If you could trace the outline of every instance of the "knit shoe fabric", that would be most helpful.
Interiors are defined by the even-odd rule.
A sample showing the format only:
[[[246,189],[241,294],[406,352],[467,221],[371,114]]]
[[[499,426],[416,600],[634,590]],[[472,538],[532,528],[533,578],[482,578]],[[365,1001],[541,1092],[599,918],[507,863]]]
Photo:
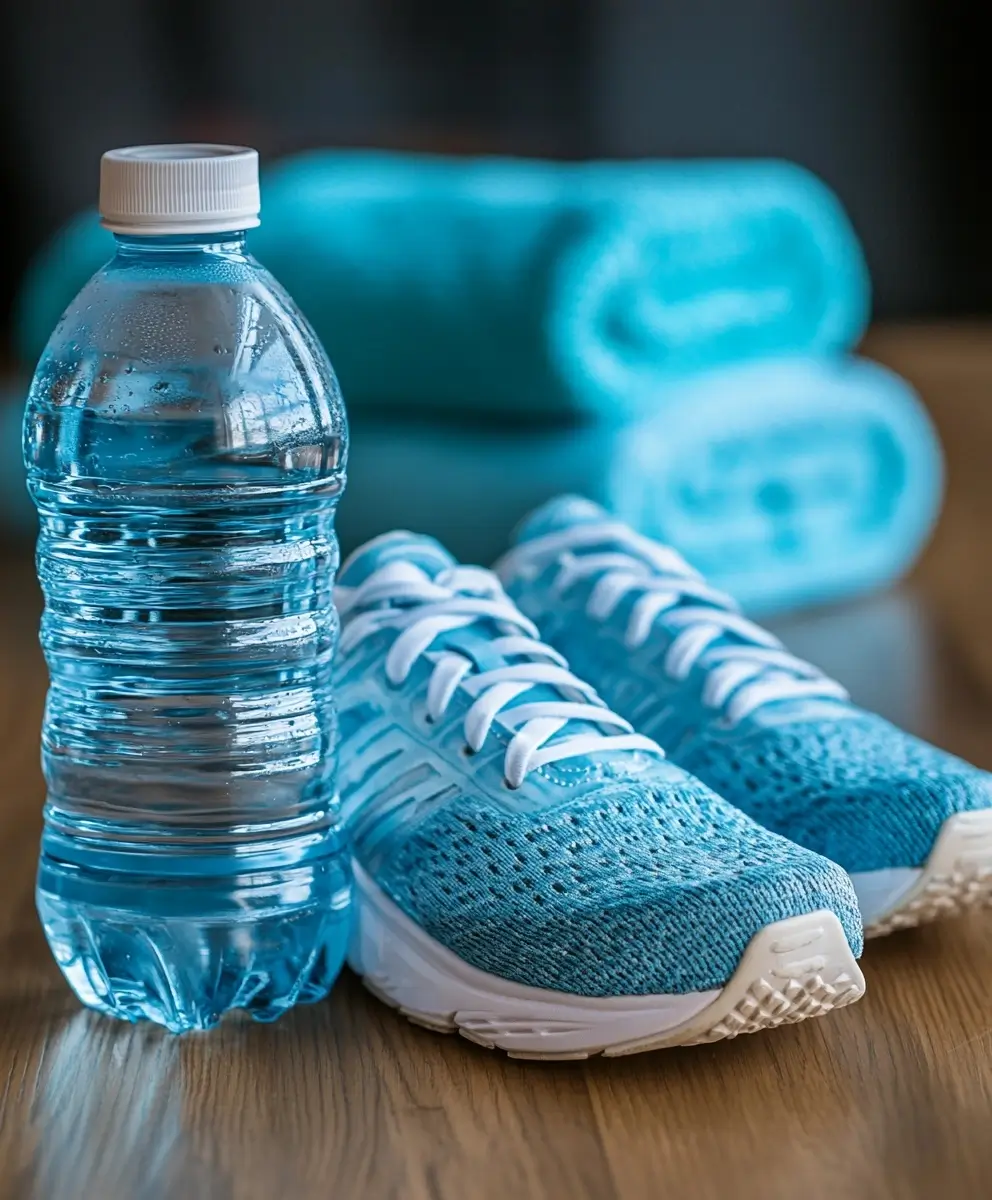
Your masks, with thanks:
[[[334,682],[339,709],[339,786],[358,876],[358,931],[351,961],[373,989],[426,1024],[453,1028],[463,993],[500,990],[524,1006],[580,996],[586,1006],[625,1004],[618,999],[672,997],[692,1006],[710,1004],[770,928],[779,931],[767,952],[797,960],[791,923],[813,920],[814,937],[833,938],[834,982],[801,980],[804,998],[767,1002],[767,1024],[813,1014],[825,994],[824,1010],[860,995],[861,923],[851,882],[833,863],[766,830],[664,757],[658,745],[611,712],[512,604],[492,572],[458,565],[435,540],[399,531],[373,540],[345,562],[335,594],[343,626]],[[577,1038],[574,1019],[567,1032],[555,1027],[535,1053]],[[576,1054],[607,1049],[601,1032],[571,1047]],[[501,1028],[485,1042],[524,1053]],[[438,998],[439,976],[456,998]],[[755,1006],[741,995],[742,1014]],[[689,1040],[707,1040],[695,1027]]]
[[[733,599],[713,589],[673,551],[613,521],[603,509],[577,497],[561,497],[538,510],[519,528],[515,546],[498,566],[510,596],[616,711],[664,747],[672,759],[765,827],[838,863],[853,876],[871,933],[907,905],[917,904],[894,928],[987,900],[992,889],[992,776],[853,705],[840,685],[790,654],[773,636],[743,617]],[[939,847],[937,870],[927,871]]]

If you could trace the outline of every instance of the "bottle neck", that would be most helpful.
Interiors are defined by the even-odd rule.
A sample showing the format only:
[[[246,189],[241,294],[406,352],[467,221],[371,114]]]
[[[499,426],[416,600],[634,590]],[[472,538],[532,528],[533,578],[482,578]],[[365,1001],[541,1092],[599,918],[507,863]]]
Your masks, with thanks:
[[[162,235],[151,236],[114,233],[118,257],[146,257],[150,255],[189,256],[193,258],[206,255],[213,257],[243,257],[247,256],[246,239],[246,230],[237,230],[223,233]]]

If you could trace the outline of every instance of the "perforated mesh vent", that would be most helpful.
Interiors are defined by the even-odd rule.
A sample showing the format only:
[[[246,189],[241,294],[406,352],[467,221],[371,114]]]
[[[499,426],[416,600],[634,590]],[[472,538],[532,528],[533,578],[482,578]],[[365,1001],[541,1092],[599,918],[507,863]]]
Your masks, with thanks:
[[[853,947],[860,948],[860,919],[848,879],[838,868],[769,834],[701,787],[688,781],[683,791],[619,786],[565,808],[526,816],[462,797],[420,827],[377,875],[380,883],[429,933],[473,965],[519,982],[586,995],[681,993],[718,987],[728,980],[750,938],[766,924],[818,908],[832,908],[841,917]]]
[[[987,807],[992,801],[989,775],[907,734],[875,715],[861,714],[852,718],[826,722],[804,722],[760,731],[731,743],[721,738],[693,745],[679,760],[681,765],[763,824],[840,863],[848,872],[922,865],[945,819],[958,812]]]

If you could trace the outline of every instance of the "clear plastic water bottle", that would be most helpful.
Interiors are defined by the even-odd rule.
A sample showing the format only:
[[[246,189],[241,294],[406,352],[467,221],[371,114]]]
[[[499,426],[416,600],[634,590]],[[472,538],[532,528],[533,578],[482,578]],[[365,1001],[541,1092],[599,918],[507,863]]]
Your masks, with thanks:
[[[323,998],[341,966],[347,937],[349,881],[340,843],[334,786],[335,723],[330,668],[338,628],[331,592],[338,559],[333,517],[344,483],[347,423],[334,373],[314,334],[281,288],[245,249],[245,230],[259,223],[258,154],[242,147],[140,146],[103,156],[100,213],[117,236],[117,254],[82,290],[51,337],[34,376],[26,416],[24,454],[40,524],[37,563],[46,601],[41,636],[51,678],[41,749],[48,790],[37,899],[49,945],[83,1003],[126,1020],[151,1019],[175,1031],[208,1028],[233,1008],[270,1021],[296,1003]]]

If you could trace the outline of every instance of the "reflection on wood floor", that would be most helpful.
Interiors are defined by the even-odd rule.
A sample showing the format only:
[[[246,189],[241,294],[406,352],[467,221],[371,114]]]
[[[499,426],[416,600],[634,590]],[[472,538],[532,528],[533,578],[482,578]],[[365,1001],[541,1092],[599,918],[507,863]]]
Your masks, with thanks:
[[[512,1196],[532,1200],[680,1197],[829,1200],[983,1197],[992,1191],[992,912],[871,943],[863,961],[870,991],[864,1001],[827,1018],[713,1046],[577,1064],[525,1064],[410,1026],[345,975],[326,1004],[300,1010],[272,1027],[232,1021],[212,1035],[176,1040],[155,1029],[116,1024],[80,1011],[48,956],[31,897],[42,795],[36,751],[45,677],[35,638],[38,609],[30,562],[25,554],[5,561],[0,609],[0,748],[4,785],[0,827],[0,1197],[189,1198],[464,1200]],[[916,381],[930,405],[949,452],[948,512],[915,579],[894,593],[775,623],[794,649],[844,679],[857,699],[956,752],[992,769],[992,554],[992,331],[976,330],[877,331],[868,349]]]

